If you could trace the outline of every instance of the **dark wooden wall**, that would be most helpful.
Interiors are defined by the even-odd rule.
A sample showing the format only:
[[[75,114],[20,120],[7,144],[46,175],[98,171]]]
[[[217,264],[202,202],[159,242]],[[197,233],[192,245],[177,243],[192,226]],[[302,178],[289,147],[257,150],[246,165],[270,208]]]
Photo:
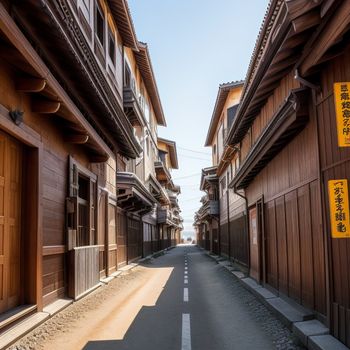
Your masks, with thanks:
[[[224,223],[226,224],[220,225],[220,249],[221,255],[226,256],[230,255],[229,254],[228,228],[228,223]]]
[[[127,218],[125,213],[122,209],[118,208],[117,211],[117,235],[118,257],[118,267],[121,267],[127,264]]]
[[[231,258],[242,264],[247,266],[249,262],[248,261],[248,237],[246,219],[246,214],[239,214],[234,218],[230,219],[230,254]]]
[[[331,179],[350,179],[350,148],[338,148],[335,110],[334,105],[333,82],[350,82],[350,47],[347,47],[343,54],[327,64],[322,70],[321,77],[321,82],[322,94],[318,94],[317,99],[317,111],[319,123],[320,160],[321,164],[323,181],[323,191],[325,199],[325,209],[326,229],[331,259],[330,264],[330,286],[331,308],[331,325],[332,333],[344,343],[350,347],[350,272],[349,266],[350,256],[350,241],[347,239],[330,239],[331,230],[330,230],[327,182]]]
[[[323,235],[321,225],[320,194],[318,181],[314,181],[289,192],[266,203],[265,208],[266,262],[266,280],[269,285],[307,307],[316,310],[322,314],[326,314],[325,253]]]
[[[128,237],[127,239],[128,243],[127,250],[128,262],[131,262],[136,260],[142,256],[142,226],[141,228],[142,223],[139,218],[135,218],[129,217],[127,219],[127,233]]]
[[[265,251],[262,251],[262,246],[254,253],[262,255],[256,258],[262,262],[265,254],[265,276],[267,284],[281,293],[292,298],[298,302],[317,311],[322,315],[326,315],[326,259],[324,239],[322,228],[322,215],[319,181],[316,123],[316,117],[310,100],[309,122],[303,130],[271,160],[267,166],[260,172],[246,190],[249,206],[255,205],[262,197],[264,201],[264,233],[266,240]],[[258,137],[259,133],[269,120],[290,90],[298,85],[291,81],[294,76],[288,75],[277,88],[254,123],[252,138],[253,142]]]

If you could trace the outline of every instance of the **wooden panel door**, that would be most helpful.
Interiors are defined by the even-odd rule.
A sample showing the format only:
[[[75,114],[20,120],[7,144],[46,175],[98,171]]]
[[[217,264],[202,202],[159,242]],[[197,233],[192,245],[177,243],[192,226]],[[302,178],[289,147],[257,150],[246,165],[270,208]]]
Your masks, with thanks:
[[[108,208],[108,259],[108,267],[109,273],[111,273],[117,270],[117,236],[116,217],[117,211],[116,204],[114,200],[110,199],[109,201]]]
[[[21,304],[21,273],[20,269],[21,259],[21,218],[22,166],[22,149],[20,145],[5,134],[0,133],[0,313]]]
[[[258,234],[258,226],[257,213],[257,209],[258,208],[254,207],[249,210],[249,222],[250,244],[250,273],[251,277],[255,279],[258,283],[260,279],[260,273],[259,275],[260,268],[259,261],[259,257]]]

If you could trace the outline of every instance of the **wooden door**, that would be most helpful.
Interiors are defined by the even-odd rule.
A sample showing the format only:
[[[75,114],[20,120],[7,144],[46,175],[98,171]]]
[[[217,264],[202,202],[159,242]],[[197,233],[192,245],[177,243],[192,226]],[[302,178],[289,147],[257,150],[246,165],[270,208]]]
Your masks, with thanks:
[[[21,302],[21,238],[21,203],[22,181],[22,148],[20,144],[13,140],[7,135],[0,133],[0,312],[3,312],[20,304]]]
[[[110,197],[108,205],[108,271],[109,269],[108,274],[112,273],[117,270],[117,236],[116,217],[117,213],[116,202],[112,199]]]
[[[265,229],[264,231],[265,226],[264,207],[264,203],[263,199],[260,199],[257,203],[257,217],[258,239],[259,261],[259,279],[261,283],[266,284],[266,242]]]
[[[258,226],[257,213],[257,209],[258,208],[254,207],[249,210],[249,223],[250,245],[250,273],[251,277],[255,279],[258,283],[259,282],[260,276],[259,256],[258,235]]]
[[[118,263],[118,268],[123,266],[126,265],[127,261],[127,218],[125,213],[121,208],[117,208],[117,243],[118,249],[117,253],[118,253],[117,257]]]
[[[106,218],[107,196],[106,192],[100,189],[99,197],[98,202],[98,226],[97,243],[99,246],[99,263],[100,277],[102,278],[106,276],[107,256],[107,251],[106,247],[107,243],[106,234],[106,229],[107,225]]]

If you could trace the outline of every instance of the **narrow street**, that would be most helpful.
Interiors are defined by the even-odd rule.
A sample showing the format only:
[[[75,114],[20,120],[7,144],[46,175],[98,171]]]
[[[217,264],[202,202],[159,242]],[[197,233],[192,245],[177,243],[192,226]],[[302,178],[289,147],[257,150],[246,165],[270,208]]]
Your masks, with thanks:
[[[86,350],[143,349],[190,350],[231,349],[300,349],[292,341],[290,333],[270,312],[236,281],[231,274],[195,246],[179,246],[166,254],[139,267],[127,275],[115,280],[108,286],[98,290],[87,298],[72,305],[10,349],[27,349],[33,343],[36,349],[82,349]],[[66,319],[58,330],[56,318]],[[37,341],[41,334],[48,334],[44,341]],[[71,322],[70,317],[79,312],[79,317]],[[79,306],[79,302],[86,305]]]

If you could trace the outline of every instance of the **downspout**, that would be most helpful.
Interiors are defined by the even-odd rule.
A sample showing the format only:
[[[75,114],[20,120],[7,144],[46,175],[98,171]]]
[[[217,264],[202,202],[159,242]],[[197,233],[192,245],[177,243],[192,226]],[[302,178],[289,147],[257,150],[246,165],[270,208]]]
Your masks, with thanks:
[[[250,269],[250,250],[249,231],[249,217],[248,206],[248,202],[247,197],[237,192],[237,189],[234,185],[233,188],[233,192],[240,197],[244,199],[245,203],[246,219],[246,224],[247,242],[247,249],[248,257],[247,255],[248,261],[248,269]]]
[[[321,201],[321,211],[322,213],[321,218],[322,222],[321,223],[325,240],[324,239],[325,247],[325,257],[327,257],[325,263],[326,279],[327,315],[327,319],[328,327],[331,327],[332,317],[331,306],[333,298],[333,288],[331,288],[331,284],[333,284],[333,261],[331,251],[331,236],[329,235],[325,226],[327,214],[325,205],[326,201],[326,197],[325,192],[323,186],[323,177],[320,158],[320,145],[319,128],[320,130],[317,106],[316,93],[322,93],[321,87],[310,82],[300,76],[297,67],[295,71],[295,79],[299,81],[303,85],[310,87],[312,91],[312,104],[313,110],[316,120],[317,151],[318,172],[319,184],[319,190]]]
[[[230,261],[231,259],[231,240],[230,223],[230,219],[229,202],[229,189],[227,188],[226,194],[227,206],[226,204],[227,209],[227,213],[228,227],[228,255]]]

